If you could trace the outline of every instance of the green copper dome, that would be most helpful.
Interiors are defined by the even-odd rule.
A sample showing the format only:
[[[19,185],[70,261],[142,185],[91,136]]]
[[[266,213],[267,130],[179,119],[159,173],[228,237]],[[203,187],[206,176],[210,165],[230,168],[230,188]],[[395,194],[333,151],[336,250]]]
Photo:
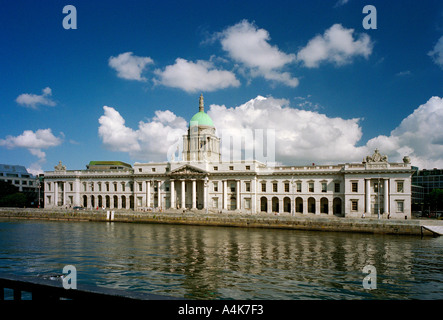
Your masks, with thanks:
[[[194,115],[191,119],[190,122],[190,126],[196,126],[194,125],[201,126],[207,126],[214,127],[212,120],[209,115],[207,115],[204,111],[204,107],[203,96],[202,93],[199,99],[199,112]]]
[[[209,115],[207,115],[204,111],[200,111],[193,116],[190,121],[190,126],[194,126],[196,125],[201,126],[201,125],[205,126],[209,126],[214,127],[213,122]]]

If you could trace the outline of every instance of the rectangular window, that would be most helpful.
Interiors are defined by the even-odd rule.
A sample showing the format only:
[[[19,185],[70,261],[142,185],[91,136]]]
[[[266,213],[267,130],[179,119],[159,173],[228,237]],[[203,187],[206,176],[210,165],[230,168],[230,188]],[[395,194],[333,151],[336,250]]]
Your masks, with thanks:
[[[402,181],[398,181],[397,184],[397,192],[402,193],[404,192],[404,183]]]
[[[264,182],[262,182],[261,185],[262,192],[266,192],[266,183]]]
[[[73,191],[73,183],[69,183],[69,188],[70,190],[68,191]]]
[[[284,186],[285,192],[289,192],[290,191],[289,188],[289,182],[285,182]]]
[[[396,201],[397,203],[397,212],[404,212],[404,201]]]
[[[141,172],[142,172],[142,168],[138,168],[138,171]]]
[[[334,191],[338,193],[340,192],[340,183],[335,183],[334,186]]]
[[[358,183],[356,182],[352,182],[351,187],[351,191],[354,192],[358,192]]]
[[[246,182],[245,184],[245,188],[246,192],[250,192],[250,182]]]
[[[81,185],[83,185],[83,191],[86,192],[87,191],[86,188],[86,183],[85,182]]]
[[[314,192],[314,183],[313,182],[309,182],[308,187],[309,192]]]
[[[278,184],[277,183],[273,183],[273,192],[278,192]]]
[[[247,209],[251,209],[251,200],[250,198],[246,198],[245,200],[245,204],[244,208]]]
[[[358,211],[358,200],[351,200],[351,210],[354,211]]]
[[[125,183],[123,183],[125,182],[121,183],[121,188],[124,193],[125,191]]]
[[[327,183],[326,182],[322,182],[322,192],[327,192]]]
[[[98,186],[98,191],[102,192],[100,191],[102,191],[101,188],[101,184],[99,181]]]
[[[151,168],[152,173],[153,172],[156,172],[156,168]]]
[[[379,186],[378,182],[375,182],[374,185],[374,192],[377,193],[379,192]]]
[[[143,188],[142,183],[138,183],[139,187],[139,190],[140,192],[144,190],[142,190]]]
[[[117,183],[114,183],[114,192],[117,192],[117,187],[118,189],[117,184]]]
[[[213,182],[213,190],[214,192],[218,192],[218,182]]]
[[[297,192],[301,192],[302,190],[302,186],[301,182],[297,182],[297,186],[296,189],[297,187]]]
[[[229,170],[232,170],[230,171],[234,170],[234,167],[233,166],[229,166]]]
[[[110,191],[109,187],[109,183],[106,183],[106,191],[109,192]]]
[[[246,167],[246,170],[250,170],[250,166],[248,164]]]
[[[214,166],[213,169],[214,171],[218,171],[218,166]]]
[[[231,183],[230,190],[231,188],[231,192],[235,192],[236,190],[236,183]]]

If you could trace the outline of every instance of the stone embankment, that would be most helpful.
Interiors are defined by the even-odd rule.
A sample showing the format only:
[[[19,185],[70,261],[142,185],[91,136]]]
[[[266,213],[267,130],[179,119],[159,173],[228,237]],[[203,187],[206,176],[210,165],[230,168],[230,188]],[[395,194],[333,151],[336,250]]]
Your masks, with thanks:
[[[113,214],[111,210],[81,210],[77,211],[71,210],[36,209],[14,208],[0,208],[0,219],[29,219],[75,221],[116,222],[149,223],[176,224],[231,227],[288,229],[297,230],[332,231],[352,232],[381,234],[416,235],[432,235],[431,231],[423,230],[422,225],[432,225],[443,226],[443,221],[419,219],[404,220],[364,218],[347,218],[324,215],[303,215],[299,214],[295,216],[287,215],[255,214],[209,213],[194,211],[139,212],[115,210]]]

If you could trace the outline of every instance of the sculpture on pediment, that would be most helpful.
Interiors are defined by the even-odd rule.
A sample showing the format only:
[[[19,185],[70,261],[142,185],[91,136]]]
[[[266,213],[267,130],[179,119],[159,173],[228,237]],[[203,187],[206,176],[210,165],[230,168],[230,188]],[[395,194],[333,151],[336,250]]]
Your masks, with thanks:
[[[378,149],[375,149],[374,154],[371,156],[367,156],[366,158],[366,162],[369,163],[373,163],[388,162],[388,158],[386,155],[382,155],[380,154]]]
[[[199,170],[198,169],[187,166],[186,166],[179,168],[172,172],[174,174],[200,174],[205,172]]]
[[[66,171],[66,166],[61,163],[63,162],[59,161],[58,165],[54,166],[54,169],[57,171]]]

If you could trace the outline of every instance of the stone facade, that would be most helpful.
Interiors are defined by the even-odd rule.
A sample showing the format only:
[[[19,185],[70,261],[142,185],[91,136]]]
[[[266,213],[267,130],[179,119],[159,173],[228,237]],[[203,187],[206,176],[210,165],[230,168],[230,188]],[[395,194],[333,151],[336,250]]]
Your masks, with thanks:
[[[405,219],[411,217],[411,167],[409,159],[405,157],[402,163],[389,163],[387,157],[375,150],[373,155],[367,157],[360,163],[350,163],[334,165],[282,166],[270,167],[256,160],[224,162],[220,160],[220,141],[216,136],[212,121],[203,119],[204,123],[190,123],[188,134],[183,136],[183,157],[181,161],[175,161],[156,163],[135,163],[131,169],[117,170],[68,170],[60,163],[53,171],[45,172],[45,208],[81,206],[91,208],[132,209],[137,211],[181,210],[185,209],[219,212],[259,213],[264,212],[271,214],[336,215],[348,217],[376,216]],[[201,96],[199,113],[203,112]],[[195,135],[191,132],[195,129]]]

